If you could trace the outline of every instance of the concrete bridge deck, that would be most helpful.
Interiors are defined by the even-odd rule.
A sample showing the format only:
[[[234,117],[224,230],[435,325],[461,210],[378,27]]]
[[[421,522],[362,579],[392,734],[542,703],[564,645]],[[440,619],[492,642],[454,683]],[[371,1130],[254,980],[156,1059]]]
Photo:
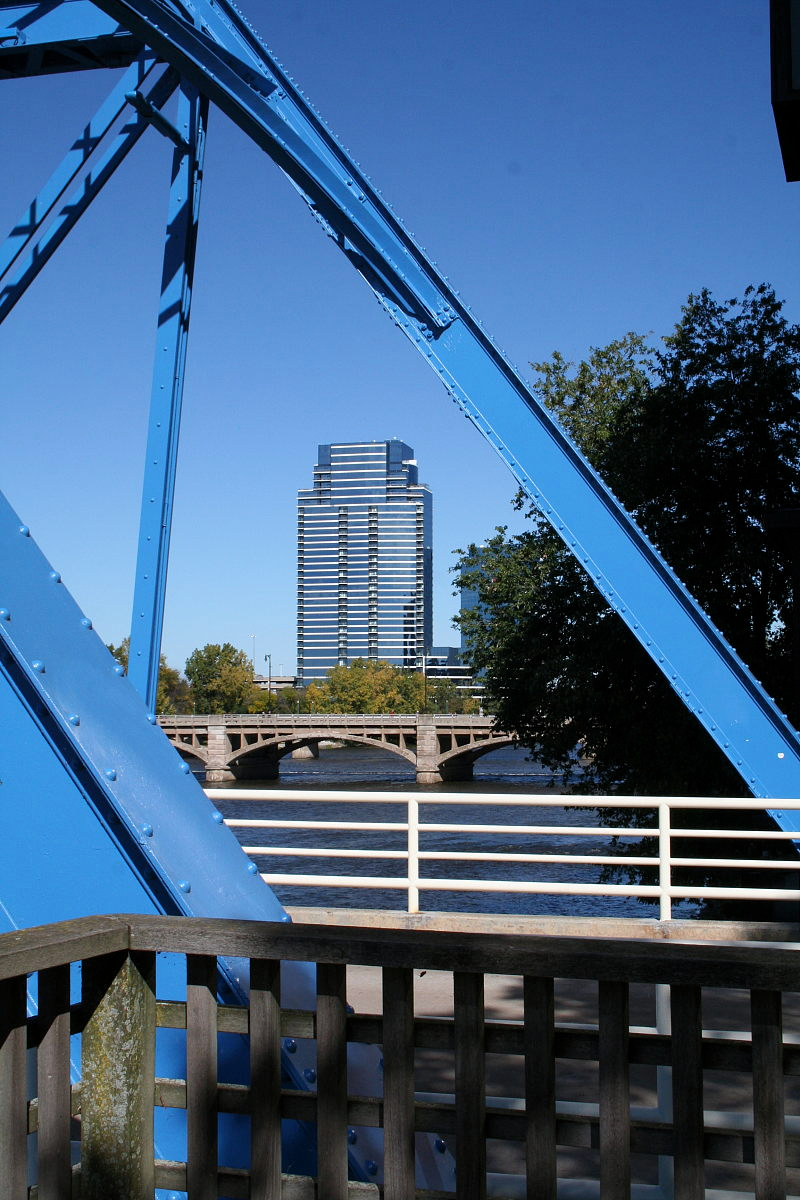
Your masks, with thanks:
[[[496,728],[493,717],[444,715],[357,714],[353,715],[325,714],[280,715],[272,714],[214,714],[183,716],[160,716],[158,724],[183,756],[198,760],[205,768],[207,783],[218,783],[241,779],[278,779],[280,758],[303,746],[316,748],[321,741],[337,741],[374,746],[397,755],[414,766],[418,783],[425,784],[472,779],[473,763],[481,756],[515,741],[510,735]]]

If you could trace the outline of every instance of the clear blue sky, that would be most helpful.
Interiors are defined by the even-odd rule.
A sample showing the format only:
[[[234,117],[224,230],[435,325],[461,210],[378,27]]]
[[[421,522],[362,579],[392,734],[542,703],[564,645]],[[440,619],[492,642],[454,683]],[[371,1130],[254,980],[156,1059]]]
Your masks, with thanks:
[[[768,5],[750,0],[613,0],[404,1],[240,0],[253,24],[512,360],[524,371],[557,349],[573,359],[629,330],[667,334],[689,292],[706,286],[723,299],[765,279],[787,301],[787,317],[800,321],[798,188],[784,182],[769,101]],[[295,667],[295,510],[297,489],[309,485],[318,442],[398,437],[415,446],[422,479],[434,490],[435,641],[452,642],[451,551],[519,519],[510,509],[515,482],[320,230],[281,173],[218,112],[211,113],[164,642],[167,657],[179,667],[196,645],[221,640],[271,655],[273,672]],[[0,331],[2,390],[0,485],[106,640],[121,640],[129,621],[170,147],[150,132]],[[114,81],[107,72],[2,83],[0,231],[10,227]]]

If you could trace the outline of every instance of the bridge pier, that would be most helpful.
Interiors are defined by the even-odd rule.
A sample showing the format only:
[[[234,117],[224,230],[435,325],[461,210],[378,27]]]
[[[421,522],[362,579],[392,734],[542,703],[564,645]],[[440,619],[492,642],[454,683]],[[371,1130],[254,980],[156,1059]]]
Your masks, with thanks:
[[[213,725],[209,723],[207,730],[207,754],[205,774],[206,782],[210,784],[215,784],[233,781],[236,777],[228,764],[230,750],[226,726],[222,723]]]
[[[459,756],[444,762],[440,762],[440,750],[436,716],[432,715],[420,715],[417,720],[416,771],[416,783],[423,785],[429,785],[452,781],[470,781],[473,776],[473,761],[466,756]]]
[[[222,724],[216,725],[208,725],[207,757],[205,775],[207,784],[215,784],[229,782],[236,780],[273,780],[279,778],[279,755],[274,751],[266,750],[231,762],[231,748],[227,725]]]
[[[416,783],[423,785],[434,784],[442,782],[442,778],[439,768],[438,738],[434,717],[426,715],[419,715],[417,719],[416,764]]]

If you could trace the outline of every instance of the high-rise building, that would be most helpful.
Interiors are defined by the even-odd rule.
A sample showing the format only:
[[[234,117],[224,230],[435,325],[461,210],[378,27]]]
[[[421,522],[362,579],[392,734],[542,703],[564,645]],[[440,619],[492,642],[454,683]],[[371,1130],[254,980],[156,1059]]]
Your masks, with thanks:
[[[331,667],[361,658],[387,661],[396,666],[418,667],[432,642],[432,494],[427,486],[418,482],[418,470],[412,447],[397,440],[319,445],[312,487],[298,492],[298,680],[301,686],[324,676]]]

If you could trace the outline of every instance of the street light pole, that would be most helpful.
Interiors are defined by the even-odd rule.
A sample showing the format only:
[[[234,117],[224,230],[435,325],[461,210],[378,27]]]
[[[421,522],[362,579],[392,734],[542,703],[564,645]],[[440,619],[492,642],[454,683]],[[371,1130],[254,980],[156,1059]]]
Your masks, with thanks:
[[[268,664],[268,695],[272,694],[271,693],[271,654],[267,653],[269,654],[265,654],[264,659]]]
[[[256,634],[251,635],[252,641],[252,668],[253,678],[255,681],[256,669]]]

